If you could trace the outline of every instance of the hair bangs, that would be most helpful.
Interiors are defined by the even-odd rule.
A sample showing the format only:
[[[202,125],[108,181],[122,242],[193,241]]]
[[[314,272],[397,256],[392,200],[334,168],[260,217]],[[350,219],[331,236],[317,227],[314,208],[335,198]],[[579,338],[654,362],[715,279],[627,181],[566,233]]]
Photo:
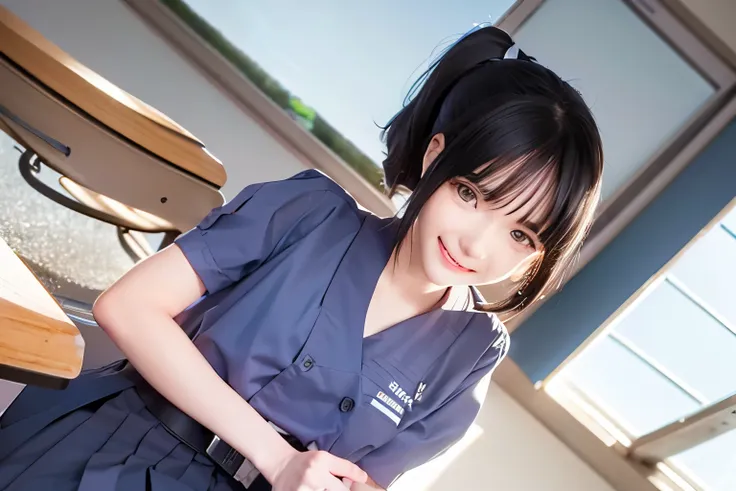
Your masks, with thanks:
[[[557,166],[553,157],[536,150],[519,159],[498,159],[463,177],[475,185],[481,193],[484,201],[499,209],[505,209],[505,215],[521,213],[518,220],[524,223],[537,234],[542,234],[553,222],[552,215],[558,183]]]

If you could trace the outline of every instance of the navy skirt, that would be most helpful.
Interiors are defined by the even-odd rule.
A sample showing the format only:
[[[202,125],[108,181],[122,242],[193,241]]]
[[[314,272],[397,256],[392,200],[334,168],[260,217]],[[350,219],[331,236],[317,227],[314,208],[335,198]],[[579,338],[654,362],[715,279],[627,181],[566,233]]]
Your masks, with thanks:
[[[194,451],[171,434],[146,408],[135,389],[131,387],[92,401],[84,401],[84,395],[95,393],[92,387],[102,379],[119,382],[120,376],[104,377],[99,372],[82,375],[65,391],[48,391],[28,387],[0,419],[0,490],[19,491],[244,491],[244,487],[223,472],[205,456]],[[76,397],[83,405],[67,403]]]

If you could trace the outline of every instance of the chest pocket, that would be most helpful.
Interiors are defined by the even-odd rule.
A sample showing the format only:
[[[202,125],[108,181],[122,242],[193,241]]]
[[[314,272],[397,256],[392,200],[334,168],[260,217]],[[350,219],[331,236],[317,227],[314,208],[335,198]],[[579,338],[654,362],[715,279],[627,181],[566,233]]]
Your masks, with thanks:
[[[408,423],[412,419],[414,393],[418,383],[417,377],[410,376],[385,359],[369,359],[363,361],[360,398],[350,416],[345,422],[344,430],[329,451],[354,462],[359,460],[370,451],[383,445],[395,437]]]
[[[341,432],[345,420],[350,417],[360,398],[360,374],[345,370],[337,369],[329,366],[330,358],[324,352],[332,347],[324,339],[325,332],[318,321],[308,336],[298,355],[293,362],[273,378],[265,382],[262,387],[249,399],[249,403],[264,417],[298,439],[306,446],[314,443],[319,449],[328,450]]]

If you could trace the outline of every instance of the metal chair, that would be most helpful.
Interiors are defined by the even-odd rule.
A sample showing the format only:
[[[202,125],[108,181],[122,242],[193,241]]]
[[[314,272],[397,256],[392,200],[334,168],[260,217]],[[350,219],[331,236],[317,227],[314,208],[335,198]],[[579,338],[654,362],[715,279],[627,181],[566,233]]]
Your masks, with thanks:
[[[153,252],[138,233],[165,233],[161,247],[168,245],[180,232],[195,226],[211,209],[223,204],[224,199],[219,190],[226,180],[226,173],[221,163],[208,152],[202,142],[163,114],[115,86],[69,56],[6,9],[0,7],[0,127],[25,148],[19,160],[20,173],[31,187],[57,203],[92,218],[116,225],[121,245],[137,261]],[[45,184],[39,176],[45,166],[60,174],[60,184],[66,195]]]

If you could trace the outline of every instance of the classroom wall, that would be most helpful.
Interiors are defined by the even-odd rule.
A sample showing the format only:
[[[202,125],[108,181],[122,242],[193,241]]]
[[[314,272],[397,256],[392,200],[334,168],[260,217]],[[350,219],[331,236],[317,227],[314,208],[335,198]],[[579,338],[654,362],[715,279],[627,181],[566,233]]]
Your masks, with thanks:
[[[403,476],[390,491],[615,491],[612,487],[581,460],[563,443],[498,386],[492,383],[487,398],[479,416],[467,435],[468,445],[461,443],[433,462]]]
[[[229,196],[249,182],[286,177],[304,168],[301,162],[182,58],[119,0],[0,0],[0,4],[8,7],[47,37],[79,60],[124,89],[161,110],[198,136],[224,162],[230,180],[224,191]],[[523,491],[613,491],[610,487],[563,444],[497,386],[492,386],[489,398],[473,432],[477,437],[468,447],[458,449],[431,471],[417,473],[418,480],[405,480],[404,488],[413,491],[445,491],[449,489]],[[0,412],[16,394],[21,386],[0,382]],[[108,350],[103,336],[86,336],[88,353]]]

